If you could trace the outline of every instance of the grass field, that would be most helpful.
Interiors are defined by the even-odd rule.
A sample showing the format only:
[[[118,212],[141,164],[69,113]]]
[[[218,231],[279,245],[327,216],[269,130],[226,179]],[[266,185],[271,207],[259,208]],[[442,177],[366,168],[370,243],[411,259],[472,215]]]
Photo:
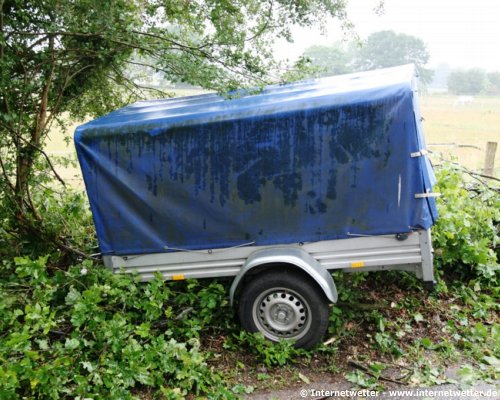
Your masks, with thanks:
[[[421,96],[421,109],[424,120],[424,129],[429,149],[437,154],[432,157],[437,164],[439,154],[447,158],[454,157],[459,163],[472,170],[479,171],[484,167],[485,150],[487,141],[500,142],[500,97],[476,97],[473,103],[465,105],[456,105],[456,96]],[[496,153],[495,168],[496,177],[500,175],[500,146]],[[459,147],[461,146],[475,146],[473,147]]]
[[[435,164],[439,164],[442,158],[453,159],[466,167],[475,171],[481,171],[484,163],[486,143],[489,141],[500,142],[500,97],[476,97],[473,103],[464,105],[455,105],[457,96],[445,95],[426,95],[421,97],[421,109],[424,120],[424,129],[427,141],[428,147],[433,153],[431,157]],[[53,156],[74,156],[72,137],[74,130],[82,121],[68,124],[66,131],[54,130],[51,134],[45,148],[47,152]],[[79,167],[73,167],[59,168],[61,176],[71,185],[78,188],[82,188],[83,184]],[[495,163],[495,175],[500,177],[500,146],[497,151]],[[197,94],[184,90],[181,95]],[[64,137],[70,137],[69,143],[65,141]]]

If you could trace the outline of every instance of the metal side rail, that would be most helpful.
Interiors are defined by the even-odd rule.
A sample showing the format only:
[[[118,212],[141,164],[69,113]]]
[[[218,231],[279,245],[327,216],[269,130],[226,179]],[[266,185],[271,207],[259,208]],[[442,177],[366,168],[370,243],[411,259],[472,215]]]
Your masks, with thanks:
[[[164,279],[171,280],[194,278],[227,277],[236,276],[248,258],[254,252],[273,247],[288,248],[300,248],[313,256],[326,270],[342,270],[348,272],[386,270],[391,269],[412,271],[425,281],[433,281],[432,254],[429,231],[422,230],[408,234],[406,240],[399,240],[393,235],[362,237],[297,244],[273,246],[253,246],[197,251],[181,251],[140,255],[112,256],[108,255],[103,257],[105,265],[117,273],[138,273],[143,281],[152,280],[156,272],[161,273]]]

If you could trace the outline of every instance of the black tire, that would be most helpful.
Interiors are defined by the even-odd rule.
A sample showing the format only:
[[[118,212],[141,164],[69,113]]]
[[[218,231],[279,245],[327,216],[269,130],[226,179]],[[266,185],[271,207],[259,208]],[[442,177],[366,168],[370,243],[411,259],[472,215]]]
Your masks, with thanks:
[[[243,289],[241,293],[239,307],[239,316],[242,327],[249,332],[261,332],[267,339],[276,342],[282,339],[294,340],[296,348],[311,348],[322,339],[327,329],[329,320],[329,311],[328,302],[320,287],[309,277],[303,273],[283,270],[284,271],[273,271],[256,275]]]

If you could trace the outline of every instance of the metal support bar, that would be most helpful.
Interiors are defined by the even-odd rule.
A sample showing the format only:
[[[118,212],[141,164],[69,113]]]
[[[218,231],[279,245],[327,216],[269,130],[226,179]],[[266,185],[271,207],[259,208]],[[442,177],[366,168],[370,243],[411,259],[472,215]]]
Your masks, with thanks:
[[[419,193],[415,194],[415,198],[425,198],[440,197],[441,195],[441,193],[433,192],[429,192],[427,193]]]
[[[418,157],[420,157],[428,154],[428,151],[426,149],[422,149],[416,152],[413,152],[409,155],[413,158]]]
[[[433,250],[432,248],[431,233],[430,229],[419,231],[420,247],[422,259],[421,268],[422,273],[422,277],[421,277],[424,282],[435,282],[433,268]]]
[[[260,261],[283,264],[291,264],[302,268],[312,276],[325,276],[314,280],[328,282],[325,271],[341,270],[348,272],[370,271],[395,269],[400,270],[413,271],[426,280],[433,280],[431,247],[428,232],[418,229],[417,232],[408,232],[407,240],[399,241],[392,235],[361,237],[277,246],[249,246],[221,249],[215,249],[212,253],[204,252],[168,252],[152,254],[115,256],[103,255],[104,264],[115,272],[132,273],[137,272],[144,281],[153,279],[156,273],[160,273],[168,280],[238,276],[242,271],[242,266],[251,266],[250,262],[255,262],[258,255]],[[332,293],[331,288],[325,291]]]

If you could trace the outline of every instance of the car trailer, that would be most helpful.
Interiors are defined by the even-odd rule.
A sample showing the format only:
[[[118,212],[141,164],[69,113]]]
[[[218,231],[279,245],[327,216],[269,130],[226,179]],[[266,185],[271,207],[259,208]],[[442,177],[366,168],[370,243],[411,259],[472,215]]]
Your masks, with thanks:
[[[437,217],[434,188],[435,178],[426,152],[417,97],[415,69],[412,65],[265,87],[259,94],[233,93],[232,99],[210,94],[135,103],[78,127],[75,133],[75,143],[93,216],[104,264],[117,273],[138,273],[145,282],[159,273],[167,280],[202,278],[234,277],[229,295],[232,305],[237,308],[243,328],[252,332],[259,331],[269,340],[292,339],[297,347],[309,348],[321,340],[327,329],[330,303],[337,302],[337,291],[330,272],[337,270],[348,272],[398,270],[413,272],[430,286],[434,281],[430,230]]]

